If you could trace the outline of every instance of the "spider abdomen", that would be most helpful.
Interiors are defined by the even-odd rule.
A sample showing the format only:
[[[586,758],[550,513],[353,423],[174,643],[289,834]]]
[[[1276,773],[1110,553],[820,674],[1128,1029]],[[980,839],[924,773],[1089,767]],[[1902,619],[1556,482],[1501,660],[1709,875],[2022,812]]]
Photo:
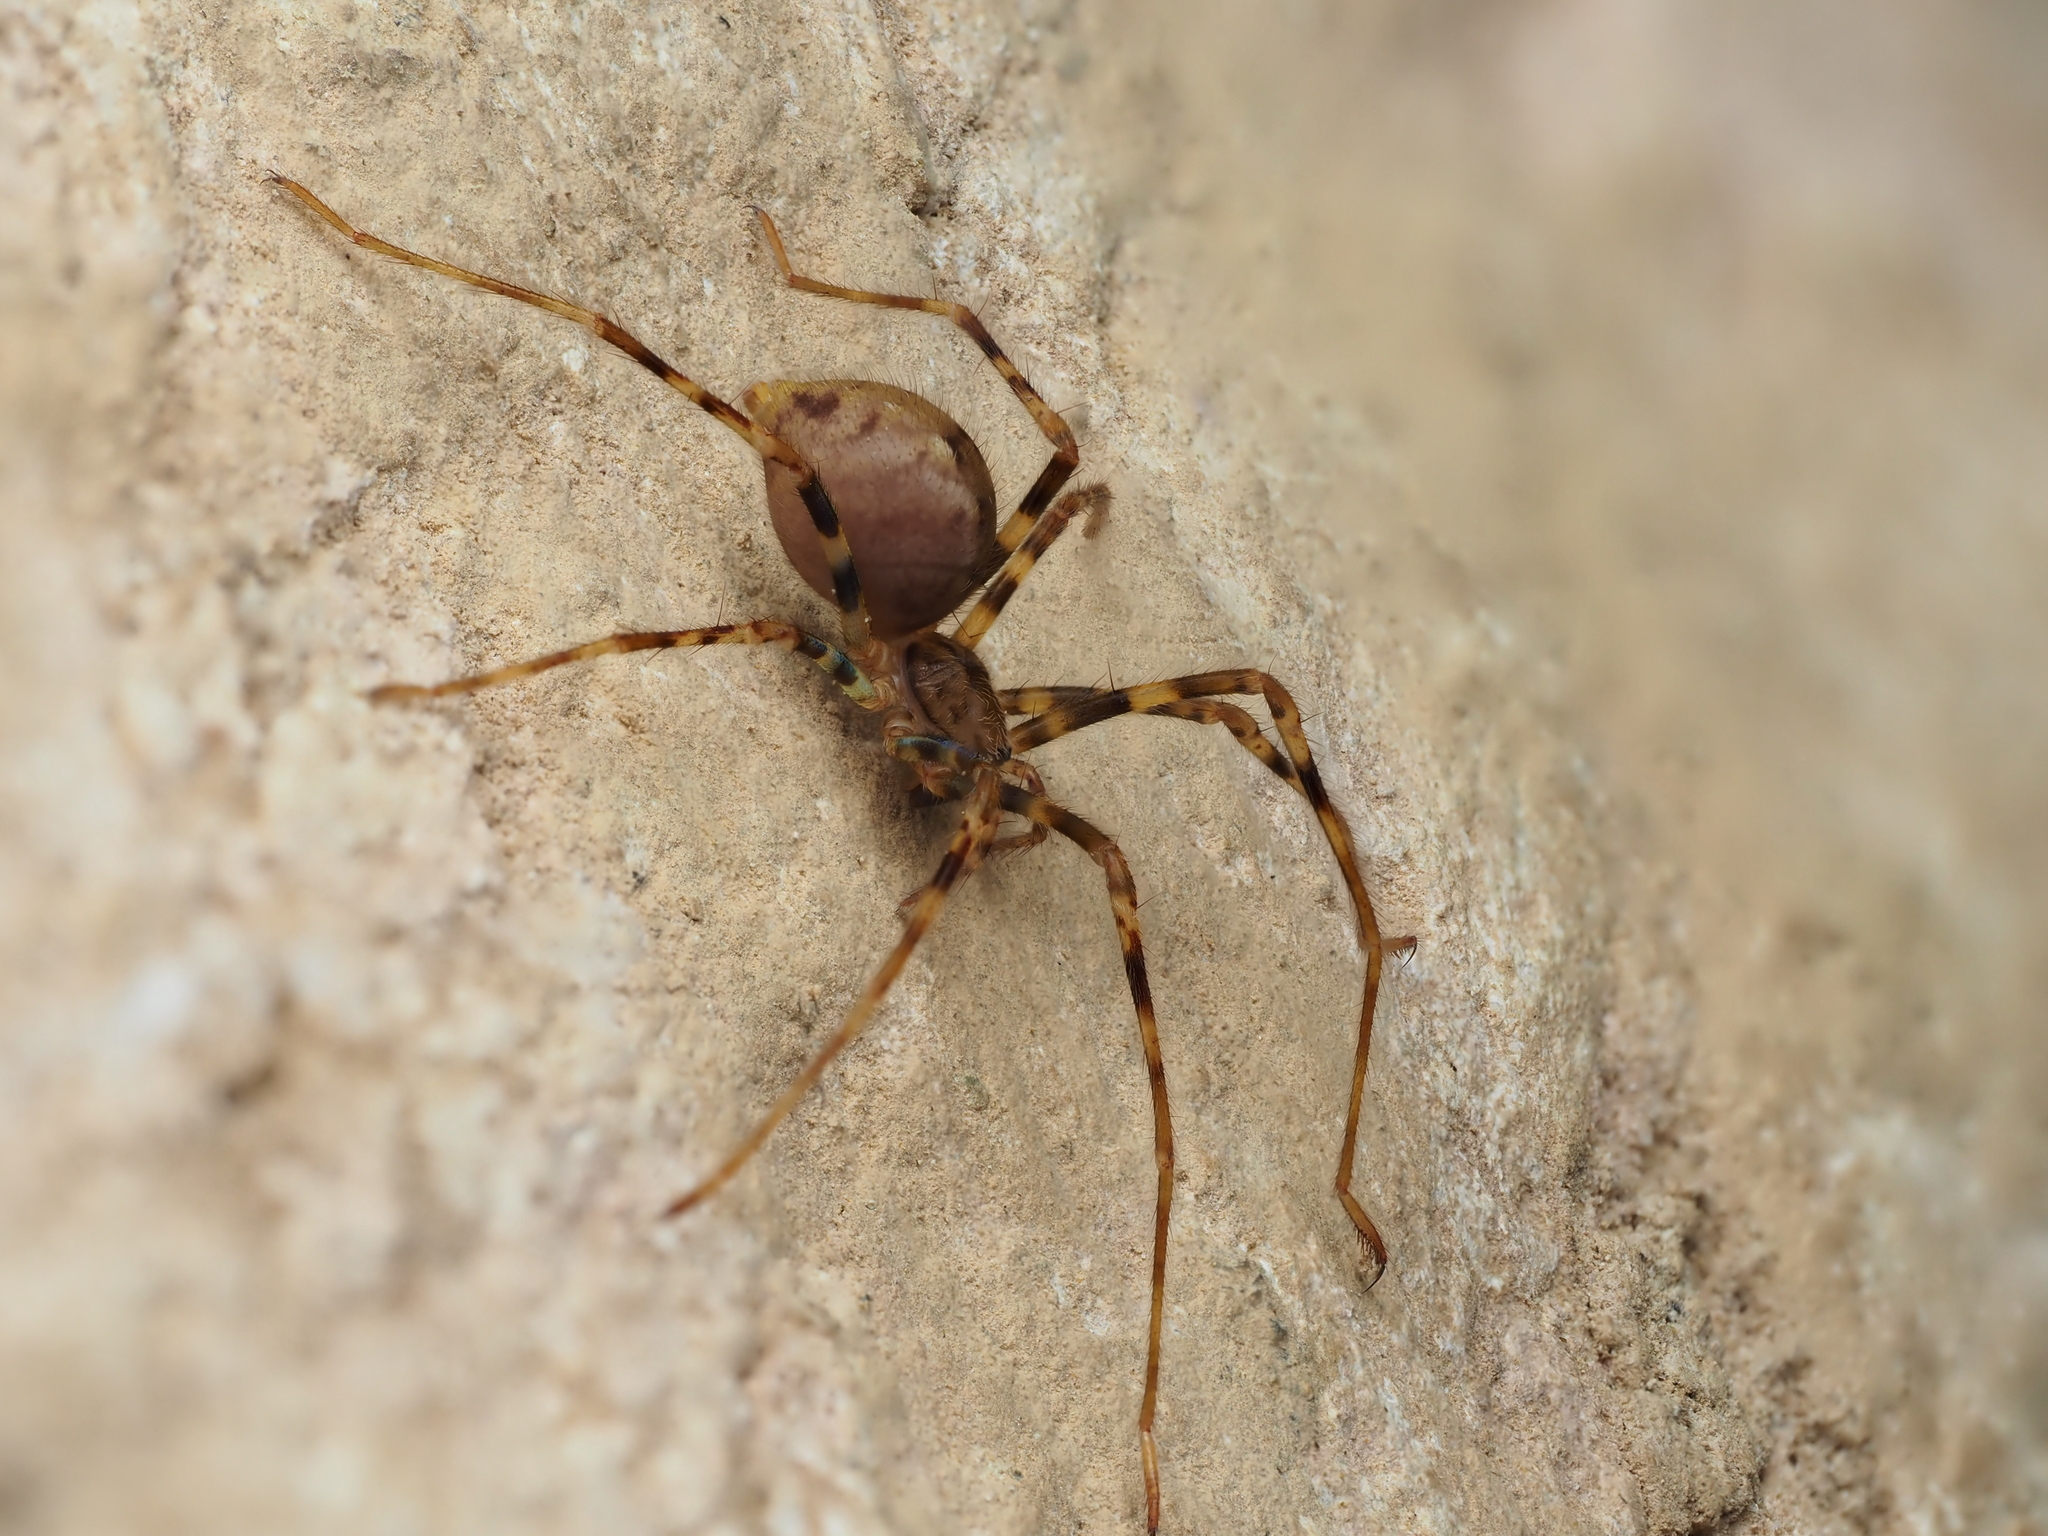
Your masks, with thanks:
[[[871,380],[756,383],[742,398],[752,419],[799,451],[817,471],[831,499],[858,569],[874,634],[885,640],[901,638],[942,620],[1000,564],[994,489],[987,466],[969,435],[941,409],[909,391]],[[790,469],[769,459],[765,463],[769,511],[778,539],[796,572],[823,597],[835,591],[821,546]]]

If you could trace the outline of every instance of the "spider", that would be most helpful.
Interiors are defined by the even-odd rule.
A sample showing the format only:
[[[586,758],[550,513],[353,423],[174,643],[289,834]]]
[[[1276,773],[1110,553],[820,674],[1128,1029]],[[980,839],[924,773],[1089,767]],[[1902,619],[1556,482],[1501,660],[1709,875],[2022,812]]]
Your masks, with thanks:
[[[724,645],[771,645],[810,658],[851,701],[877,717],[885,752],[910,765],[924,798],[965,804],[938,870],[905,904],[903,932],[842,1021],[728,1157],[661,1213],[680,1217],[725,1186],[867,1026],[950,895],[991,853],[1034,846],[1053,833],[1076,843],[1103,871],[1151,1086],[1157,1177],[1148,1340],[1138,1426],[1148,1534],[1160,1527],[1161,1489],[1154,1431],[1175,1163],[1170,1101],[1143,948],[1133,874],[1116,841],[1048,796],[1040,775],[1020,754],[1072,732],[1130,713],[1220,726],[1313,808],[1351,896],[1366,969],[1335,1193],[1359,1235],[1369,1290],[1388,1265],[1385,1243],[1351,1187],[1375,1006],[1386,953],[1413,949],[1413,938],[1383,940],[1344,819],[1324,790],[1296,702],[1278,679],[1256,669],[1219,670],[1134,686],[996,688],[975,649],[1046,550],[1076,518],[1098,518],[1111,500],[1106,485],[1063,490],[1080,463],[1075,438],[968,308],[945,300],[843,288],[795,272],[770,214],[754,208],[767,249],[789,287],[839,300],[938,315],[967,334],[1012,390],[1053,448],[1051,457],[1014,512],[999,525],[991,474],[969,434],[929,400],[889,384],[856,380],[757,383],[741,397],[744,413],[681,373],[603,314],[401,248],[353,226],[296,180],[267,174],[354,245],[583,324],[745,440],[763,460],[771,524],[796,574],[840,611],[838,643],[772,618],[674,631],[625,633],[437,685],[386,684],[368,695],[376,704],[434,699],[513,682],[567,664],[632,651]],[[1271,716],[1276,743],[1231,695],[1262,698]],[[949,635],[937,626],[980,594]],[[1001,833],[1005,813],[1024,822],[1022,832]]]

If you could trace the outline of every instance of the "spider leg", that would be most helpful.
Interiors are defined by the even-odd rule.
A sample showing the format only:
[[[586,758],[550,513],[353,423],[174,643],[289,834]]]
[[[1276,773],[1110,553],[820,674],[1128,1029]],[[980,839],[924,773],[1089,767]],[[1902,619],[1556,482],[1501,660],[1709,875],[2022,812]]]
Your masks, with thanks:
[[[675,1199],[663,1211],[664,1218],[678,1216],[704,1201],[731,1180],[817,1082],[827,1068],[864,1030],[953,889],[980,863],[999,821],[1001,780],[994,772],[981,774],[961,821],[936,872],[918,896],[901,936],[839,1026],[738,1146],[713,1173]]]
[[[1035,847],[1050,835],[1050,827],[1027,818],[1023,833],[999,837],[990,847],[991,854],[1023,851]],[[1021,759],[1012,757],[1003,766],[1003,771],[1018,781],[1027,791],[1042,797],[1045,793],[1045,784],[1033,766]]]
[[[1110,504],[1111,492],[1105,484],[1086,485],[1065,494],[1037,521],[986,588],[982,596],[954,632],[954,639],[971,648],[983,637],[1046,550],[1077,516],[1089,515],[1092,521]]]
[[[989,846],[991,856],[1025,851],[1038,845],[1050,835],[1045,827],[1032,822],[1025,832],[1000,836]]]
[[[519,663],[433,685],[388,684],[369,691],[371,703],[410,701],[467,693],[529,677],[558,666],[602,656],[642,650],[737,644],[773,645],[811,658],[853,702],[874,709],[881,700],[869,678],[843,651],[792,625],[768,619],[742,624],[726,624],[680,631],[623,633]]]
[[[1035,847],[1050,835],[1047,827],[1027,820],[1025,832],[996,836],[987,844],[985,858],[989,859]],[[969,784],[956,777],[941,790],[935,792],[921,783],[912,790],[913,803],[925,807],[964,797],[969,791]],[[916,745],[913,750],[901,750],[904,743],[916,744],[934,740],[929,738],[897,737],[895,755],[912,760],[943,760],[942,749],[953,744],[933,741],[932,747]],[[1021,760],[1012,758],[1001,764],[999,771],[1024,783],[1027,788],[1042,794],[1044,785],[1035,770]],[[922,887],[898,902],[899,914],[907,918],[922,894]]]
[[[1001,807],[1073,841],[1103,869],[1140,1032],[1153,1101],[1157,1182],[1150,1318],[1144,1392],[1139,1417],[1142,1462],[1146,1492],[1148,1534],[1159,1530],[1161,1504],[1157,1452],[1153,1434],[1161,1350],[1166,1264],[1173,1187],[1174,1147],[1167,1083],[1139,927],[1135,886],[1129,865],[1115,841],[1087,821],[1040,794],[1007,784],[1001,791]]]
[[[1018,834],[1007,834],[997,837],[988,847],[989,856],[1026,850],[1044,842],[1051,832],[1047,826],[1027,819],[1025,831]],[[1012,757],[1001,764],[1001,771],[1021,784],[1029,791],[1042,796],[1046,792],[1043,780],[1030,764],[1021,759]],[[934,794],[921,785],[913,792],[914,803],[925,805],[938,804],[942,798],[959,798],[964,789],[956,779],[949,795]],[[916,899],[918,893],[913,893],[900,904],[906,911]]]
[[[1198,723],[1224,725],[1241,746],[1296,791],[1306,794],[1291,761],[1272,745],[1247,710],[1212,697],[1169,701],[1129,712],[1184,719]],[[1079,685],[1000,690],[998,697],[1007,714],[1039,715],[1068,704],[1083,702],[1104,691]]]
[[[742,437],[759,455],[789,468],[824,549],[849,647],[859,652],[868,644],[868,619],[859,580],[837,514],[814,468],[792,447],[662,360],[646,345],[605,316],[581,306],[412,252],[354,227],[302,185],[273,171],[266,178],[287,190],[352,243],[398,261],[547,311],[587,327]]]
[[[846,288],[794,272],[774,222],[765,209],[754,208],[774,260],[786,282],[798,290],[853,302],[922,312],[948,319],[967,334],[1008,384],[1054,448],[1051,460],[996,537],[1005,552],[1017,549],[1079,463],[1079,450],[1066,421],[1039,396],[970,309],[960,304],[932,297],[890,294]]]
[[[1249,668],[1200,674],[1131,687],[1090,692],[1076,699],[1068,689],[1015,690],[1001,696],[1005,706],[1053,703],[1050,709],[1010,729],[1013,750],[1021,752],[1107,719],[1131,713],[1177,713],[1173,706],[1223,695],[1250,695],[1263,697],[1285,750],[1292,781],[1312,806],[1338,864],[1353,903],[1366,970],[1351,1085],[1334,1189],[1373,1264],[1367,1290],[1383,1276],[1389,1257],[1378,1229],[1351,1190],[1374,1016],[1386,949],[1413,948],[1413,939],[1384,941],[1359,869],[1347,824],[1328,796],[1314,762],[1298,708],[1283,684],[1269,675]],[[1290,777],[1238,731],[1230,716],[1219,714],[1218,723],[1229,724],[1240,741],[1284,778]]]
[[[1081,703],[1096,696],[1104,690],[1084,685],[1042,685],[1022,688],[997,690],[997,698],[1006,716],[1034,716],[1048,712],[1063,705]]]
[[[1130,712],[1176,718],[1207,724],[1223,724],[1243,748],[1307,800],[1308,793],[1292,762],[1270,743],[1248,711],[1213,697],[1166,702]],[[1007,713],[1032,715],[1095,696],[1100,690],[1079,685],[999,690],[999,698]],[[1412,954],[1418,941],[1410,935],[1381,940],[1385,951]]]

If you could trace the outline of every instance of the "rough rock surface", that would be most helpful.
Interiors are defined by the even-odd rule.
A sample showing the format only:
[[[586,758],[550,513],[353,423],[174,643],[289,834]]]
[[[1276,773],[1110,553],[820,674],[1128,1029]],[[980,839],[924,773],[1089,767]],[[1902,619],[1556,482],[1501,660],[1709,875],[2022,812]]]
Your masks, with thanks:
[[[573,326],[350,250],[261,176],[276,167],[385,237],[601,308],[728,398],[758,378],[871,375],[928,393],[969,426],[1013,500],[1044,447],[970,346],[934,322],[837,306],[780,288],[745,210],[771,207],[802,266],[833,279],[967,296],[1054,405],[1077,408],[1086,462],[1119,498],[1103,536],[1059,547],[986,647],[1002,683],[1126,680],[1250,662],[1291,682],[1364,849],[1386,928],[1421,940],[1385,990],[1361,1173],[1395,1262],[1369,1295],[1330,1184],[1360,968],[1336,874],[1300,806],[1217,731],[1125,721],[1040,754],[1053,792],[1120,836],[1138,872],[1182,1148],[1160,1430],[1170,1531],[1692,1531],[1751,1506],[1766,1428],[1736,1397],[1691,1266],[1701,1187],[1671,1154],[1689,997],[1666,906],[1608,852],[1603,801],[1578,754],[1515,689],[1500,635],[1468,604],[1397,616],[1312,598],[1284,529],[1300,488],[1398,477],[1342,419],[1275,436],[1173,336],[1206,314],[1126,243],[1125,193],[1087,155],[1100,124],[1071,18],[990,3],[379,7],[342,2],[271,9],[104,5],[0,20],[4,431],[0,862],[0,1529],[1119,1532],[1142,1527],[1137,1445],[1152,1147],[1143,1071],[1098,872],[1053,844],[977,875],[907,972],[884,1018],[729,1192],[680,1223],[653,1214],[727,1147],[847,1004],[945,840],[944,814],[913,810],[859,714],[779,653],[620,658],[443,708],[372,709],[361,695],[626,629],[826,612],[780,560],[745,446]]]

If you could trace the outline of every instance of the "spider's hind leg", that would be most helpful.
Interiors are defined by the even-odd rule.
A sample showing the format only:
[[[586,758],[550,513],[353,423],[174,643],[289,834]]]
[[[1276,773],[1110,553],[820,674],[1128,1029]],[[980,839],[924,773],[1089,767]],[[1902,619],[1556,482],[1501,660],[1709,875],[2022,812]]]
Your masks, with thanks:
[[[877,707],[880,699],[871,681],[844,651],[792,625],[769,619],[740,624],[723,624],[681,631],[623,633],[526,661],[432,685],[386,684],[368,692],[372,704],[417,701],[472,692],[517,681],[563,665],[605,656],[643,650],[685,648],[732,644],[771,645],[806,656],[826,672],[848,697],[867,708]]]
[[[803,501],[819,542],[850,648],[860,652],[869,641],[869,619],[860,582],[835,509],[814,467],[792,447],[665,361],[635,336],[604,315],[593,310],[400,247],[351,224],[303,185],[272,170],[265,179],[282,187],[352,244],[463,284],[515,300],[583,325],[743,438],[766,461],[784,466],[792,476],[791,490]]]

